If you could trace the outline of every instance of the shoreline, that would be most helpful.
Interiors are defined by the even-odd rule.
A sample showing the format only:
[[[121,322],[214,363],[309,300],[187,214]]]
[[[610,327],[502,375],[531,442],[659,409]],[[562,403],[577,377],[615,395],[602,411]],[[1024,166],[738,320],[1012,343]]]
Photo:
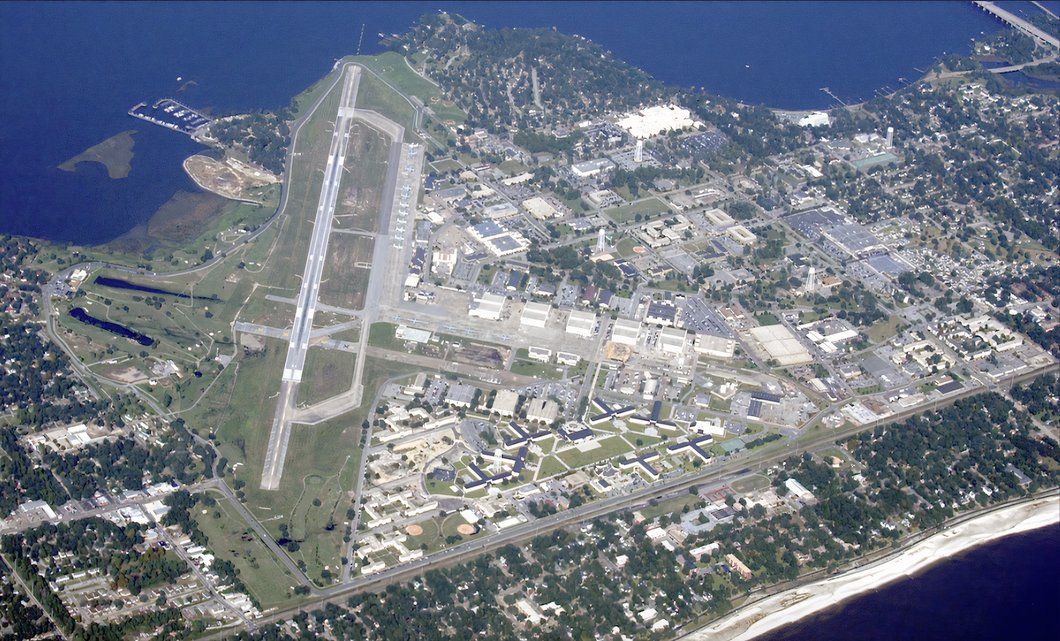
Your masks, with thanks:
[[[1058,524],[1060,520],[1060,496],[1054,493],[1044,497],[996,509],[951,526],[903,550],[862,567],[766,597],[760,601],[740,608],[719,620],[676,638],[685,641],[748,641],[835,606],[854,597],[916,574],[935,564],[974,548],[1008,536]]]

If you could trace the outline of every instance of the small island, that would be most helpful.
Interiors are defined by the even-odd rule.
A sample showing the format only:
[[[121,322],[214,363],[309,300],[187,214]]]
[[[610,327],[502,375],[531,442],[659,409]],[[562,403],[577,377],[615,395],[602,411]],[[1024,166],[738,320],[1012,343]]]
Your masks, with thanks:
[[[135,130],[126,130],[99,143],[89,148],[59,165],[59,169],[70,172],[75,172],[79,164],[87,162],[96,162],[105,166],[109,177],[113,179],[127,178],[131,170],[131,162],[133,155],[134,138]]]

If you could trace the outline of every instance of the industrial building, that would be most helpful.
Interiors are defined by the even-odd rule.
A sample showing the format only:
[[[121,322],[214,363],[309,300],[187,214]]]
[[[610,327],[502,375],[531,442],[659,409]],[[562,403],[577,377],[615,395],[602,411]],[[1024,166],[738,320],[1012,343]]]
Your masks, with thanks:
[[[524,329],[527,328],[537,328],[542,329],[546,327],[551,310],[551,306],[545,303],[527,302],[524,306],[520,319],[520,327]]]
[[[596,315],[590,312],[575,310],[571,312],[566,325],[566,333],[585,338],[591,337],[594,331],[596,322]]]
[[[503,313],[507,299],[503,296],[487,292],[478,297],[473,298],[469,310],[469,316],[487,320],[498,321],[502,318]]]
[[[577,177],[582,178],[588,178],[596,175],[615,166],[613,162],[605,157],[572,164],[571,169],[572,173]]]
[[[612,324],[611,335],[611,341],[615,343],[632,347],[636,347],[638,342],[642,326],[640,321],[619,318]]]

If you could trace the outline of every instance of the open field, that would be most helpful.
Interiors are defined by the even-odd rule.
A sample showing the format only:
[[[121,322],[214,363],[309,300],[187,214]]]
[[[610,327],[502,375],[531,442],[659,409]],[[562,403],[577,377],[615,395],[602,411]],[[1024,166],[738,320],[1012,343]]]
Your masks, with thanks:
[[[219,494],[211,494],[217,501],[215,506],[207,508],[200,502],[192,512],[199,527],[208,537],[210,550],[218,558],[230,561],[236,568],[240,578],[264,609],[289,605],[298,600],[292,590],[297,583],[287,570],[249,528],[224,497]]]
[[[402,364],[368,358],[365,368],[365,403],[358,409],[316,425],[293,424],[284,475],[278,488],[272,491],[259,489],[259,484],[285,352],[286,344],[276,339],[261,339],[266,342],[264,351],[239,356],[237,377],[226,373],[202,403],[187,417],[192,425],[216,425],[219,450],[233,464],[239,464],[233,481],[245,496],[247,506],[276,539],[282,536],[280,525],[284,525],[292,539],[297,532],[311,544],[300,549],[297,557],[305,563],[309,577],[319,581],[326,565],[334,578],[338,566],[353,480],[360,451],[361,425],[380,386],[390,377],[416,371]],[[328,351],[328,359],[332,353],[350,359],[350,354]]]
[[[418,97],[428,107],[432,110],[436,118],[445,124],[462,124],[466,119],[466,114],[452,102],[443,98],[437,86],[416,72],[407,64],[402,56],[395,52],[386,52],[375,56],[360,56],[353,59],[381,76],[386,82],[405,95]]]
[[[356,104],[356,108],[374,111],[393,121],[405,129],[405,142],[416,142],[415,131],[415,124],[416,110],[404,97],[395,92],[376,76],[366,73],[361,77]]]
[[[390,139],[383,133],[359,121],[355,121],[351,125],[349,143],[333,224],[333,229],[358,230],[368,232],[377,232],[378,222],[391,145]],[[362,76],[361,83],[362,88],[366,76]]]
[[[563,377],[563,368],[558,366],[530,360],[516,359],[512,364],[510,371],[517,374],[545,379],[558,380]]]
[[[612,458],[619,455],[631,452],[632,448],[618,435],[601,439],[596,442],[597,447],[583,451],[576,448],[571,448],[556,455],[571,468],[578,468]]]
[[[657,197],[649,198],[611,209],[604,210],[604,214],[620,225],[634,220],[638,214],[645,218],[655,217],[656,214],[662,213],[668,215],[673,212],[666,203]]]
[[[318,347],[311,347],[308,352],[302,382],[299,386],[299,403],[310,404],[325,400],[349,389],[352,382],[356,357],[352,354],[337,350],[328,350]]]
[[[374,245],[371,237],[347,234],[332,234],[329,243],[319,291],[319,299],[321,303],[357,310],[364,309],[364,298],[367,288]]]

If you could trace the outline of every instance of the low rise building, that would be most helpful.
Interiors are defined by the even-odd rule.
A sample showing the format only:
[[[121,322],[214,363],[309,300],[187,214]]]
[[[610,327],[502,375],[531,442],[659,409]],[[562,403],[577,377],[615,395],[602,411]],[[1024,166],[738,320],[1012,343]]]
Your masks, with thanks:
[[[524,306],[520,319],[520,326],[523,328],[536,328],[540,329],[546,327],[551,311],[551,306],[543,303],[527,302]]]
[[[596,323],[596,315],[590,312],[575,310],[570,312],[566,327],[566,333],[584,338],[588,338],[592,336],[594,332]]]
[[[473,299],[469,308],[469,316],[487,320],[498,321],[502,318],[507,299],[503,296],[487,292]]]

